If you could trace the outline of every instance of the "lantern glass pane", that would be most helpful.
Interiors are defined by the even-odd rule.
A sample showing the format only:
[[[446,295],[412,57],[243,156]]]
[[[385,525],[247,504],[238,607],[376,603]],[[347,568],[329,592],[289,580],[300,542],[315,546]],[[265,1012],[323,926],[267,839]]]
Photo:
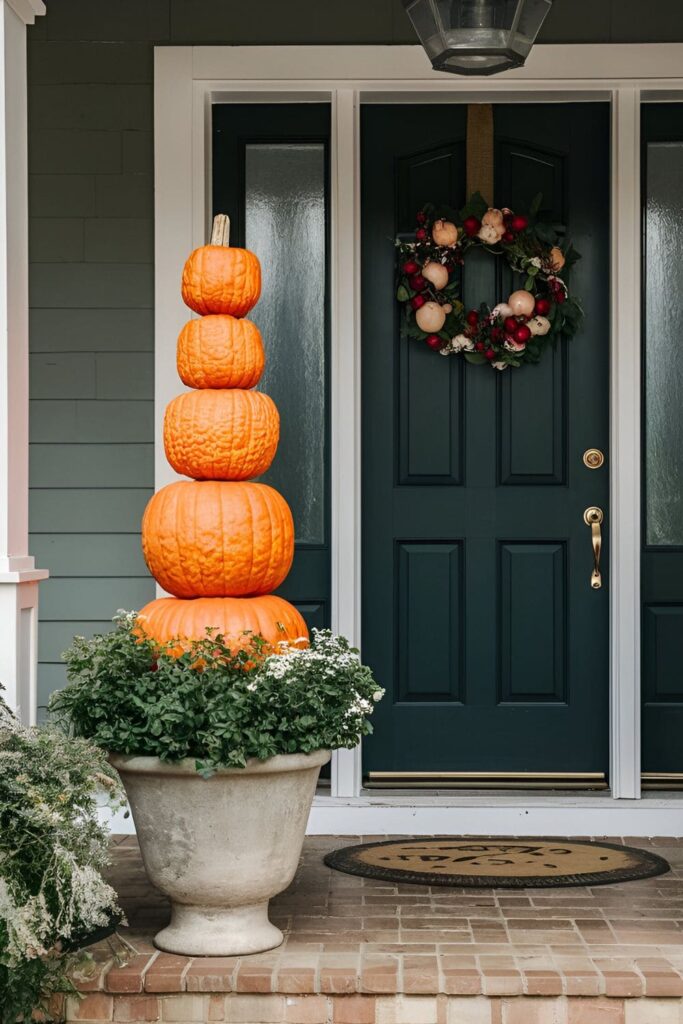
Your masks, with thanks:
[[[528,55],[538,32],[553,0],[412,0],[405,0],[406,8],[420,40],[435,68],[473,74],[488,74],[522,64]]]
[[[526,57],[534,43],[551,5],[551,0],[525,0],[521,5],[516,31],[515,48]]]
[[[465,35],[475,31],[484,32],[510,29],[513,23],[516,10],[519,5],[519,0],[437,0],[440,20],[446,31],[452,30]]]

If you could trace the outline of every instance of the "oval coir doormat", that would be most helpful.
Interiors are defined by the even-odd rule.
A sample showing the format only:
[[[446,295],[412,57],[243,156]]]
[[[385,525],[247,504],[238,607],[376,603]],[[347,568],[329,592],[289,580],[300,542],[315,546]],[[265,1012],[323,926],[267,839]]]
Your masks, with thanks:
[[[652,877],[669,871],[669,865],[664,859],[648,851],[600,841],[568,840],[557,838],[425,837],[364,844],[342,848],[325,855],[326,865],[342,872],[394,882],[443,886],[489,888],[530,888],[609,884]]]

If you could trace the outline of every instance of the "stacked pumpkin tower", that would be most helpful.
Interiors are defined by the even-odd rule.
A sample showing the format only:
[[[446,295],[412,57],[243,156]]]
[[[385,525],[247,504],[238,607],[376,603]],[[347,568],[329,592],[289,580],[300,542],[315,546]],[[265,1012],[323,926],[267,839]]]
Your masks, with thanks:
[[[245,644],[245,633],[261,634],[272,645],[308,635],[303,618],[291,604],[271,593],[283,582],[291,566],[294,550],[294,531],[291,510],[282,496],[268,485],[253,481],[270,467],[279,441],[279,412],[270,397],[254,389],[263,373],[265,358],[261,335],[256,325],[245,317],[260,297],[261,277],[259,259],[249,250],[228,247],[229,220],[221,214],[215,220],[210,244],[196,249],[187,260],[182,275],[182,300],[201,317],[188,321],[178,337],[177,364],[181,381],[193,390],[179,395],[168,404],[164,424],[165,455],[175,471],[192,479],[169,484],[154,494],[145,511],[142,524],[143,553],[151,574],[171,596],[154,600],[139,612],[145,632],[158,641],[204,638],[208,626],[218,630],[234,650]]]

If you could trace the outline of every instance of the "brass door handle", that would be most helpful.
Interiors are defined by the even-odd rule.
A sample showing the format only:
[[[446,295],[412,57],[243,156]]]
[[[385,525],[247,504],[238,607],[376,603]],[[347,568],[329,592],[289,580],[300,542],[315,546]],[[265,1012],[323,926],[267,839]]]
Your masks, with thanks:
[[[602,580],[600,568],[601,549],[602,545],[601,526],[604,517],[602,509],[598,507],[588,507],[584,512],[584,522],[591,527],[591,538],[593,553],[594,565],[590,580],[591,589],[599,589],[602,585]]]

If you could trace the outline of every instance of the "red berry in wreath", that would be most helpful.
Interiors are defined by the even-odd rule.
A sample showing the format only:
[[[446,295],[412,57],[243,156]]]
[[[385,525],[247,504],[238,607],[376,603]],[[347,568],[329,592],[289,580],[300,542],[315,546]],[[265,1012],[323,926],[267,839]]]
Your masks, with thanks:
[[[475,351],[481,352],[484,351],[485,347],[485,343],[481,341],[475,343]]]
[[[518,326],[518,322],[515,317],[510,316],[505,318],[504,322],[504,326],[505,332],[512,335]]]
[[[492,341],[495,342],[500,342],[503,338],[504,334],[503,330],[499,327],[493,327],[490,332]]]
[[[419,292],[424,290],[427,286],[427,280],[419,273],[409,276],[409,283],[411,288],[415,291]]]
[[[423,295],[417,293],[410,301],[411,307],[415,310],[419,309],[425,304],[426,300]]]
[[[440,349],[443,345],[443,339],[439,335],[435,334],[430,334],[425,339],[426,343],[430,348],[435,350]]]
[[[563,290],[559,289],[555,294],[555,301],[559,304],[563,304],[566,299],[566,295]]]
[[[467,313],[466,317],[466,321],[470,326],[475,327],[479,324],[479,314],[477,310],[472,310]]]
[[[415,236],[418,241],[424,241],[427,237],[427,231],[423,228],[418,228],[415,233]]]
[[[551,308],[551,303],[549,299],[543,297],[539,297],[536,301],[535,308],[535,313],[538,315],[546,316],[549,312]]]
[[[531,338],[531,332],[526,324],[521,324],[515,329],[513,337],[518,344],[524,344]]]
[[[486,359],[491,360],[495,359],[495,354],[494,349],[490,348],[486,350],[485,355]]]
[[[416,216],[416,220],[418,224],[423,224],[426,222],[427,218],[426,214],[422,211],[419,211]]]
[[[505,231],[502,237],[502,241],[506,243],[510,243],[510,242],[514,241],[514,235],[510,230]]]
[[[403,264],[402,271],[407,275],[412,275],[418,273],[420,269],[419,264],[413,260],[409,260]]]
[[[466,234],[470,237],[472,237],[477,234],[481,227],[481,223],[477,217],[469,216],[463,220],[463,228]]]
[[[512,232],[518,233],[526,230],[529,224],[528,217],[521,215],[515,215],[512,219],[510,225]]]

